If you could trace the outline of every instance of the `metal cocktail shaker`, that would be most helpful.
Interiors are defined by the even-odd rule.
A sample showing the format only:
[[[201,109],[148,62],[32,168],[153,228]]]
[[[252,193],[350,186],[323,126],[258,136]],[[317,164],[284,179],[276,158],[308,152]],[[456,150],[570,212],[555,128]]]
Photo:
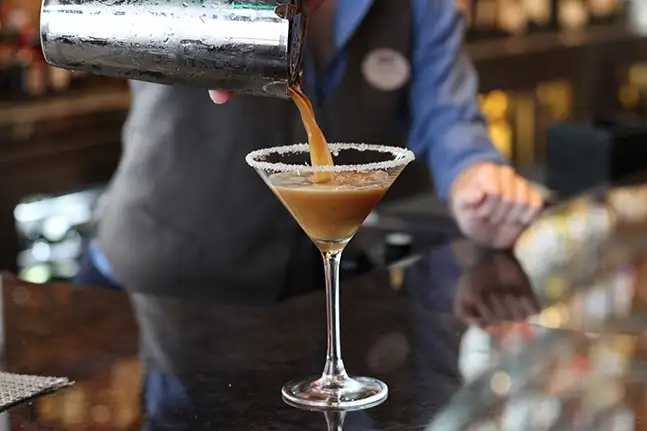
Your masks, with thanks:
[[[165,84],[199,86],[248,94],[288,98],[288,85],[298,82],[303,62],[306,25],[306,17],[301,14],[301,0],[285,0],[279,4],[276,0],[43,0],[41,15],[41,39],[44,56],[48,63],[56,67],[104,75]]]

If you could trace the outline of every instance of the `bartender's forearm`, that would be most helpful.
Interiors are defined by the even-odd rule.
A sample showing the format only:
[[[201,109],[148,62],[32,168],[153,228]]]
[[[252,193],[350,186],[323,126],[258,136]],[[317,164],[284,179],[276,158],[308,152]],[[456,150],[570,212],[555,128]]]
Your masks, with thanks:
[[[434,181],[439,195],[443,200],[448,197],[450,187],[456,177],[468,167],[480,162],[507,163],[491,142],[477,99],[478,81],[476,71],[462,49],[463,44],[464,22],[462,15],[450,1],[416,0],[414,6],[413,78],[410,93],[411,130],[409,143],[413,151],[428,158],[434,174]]]

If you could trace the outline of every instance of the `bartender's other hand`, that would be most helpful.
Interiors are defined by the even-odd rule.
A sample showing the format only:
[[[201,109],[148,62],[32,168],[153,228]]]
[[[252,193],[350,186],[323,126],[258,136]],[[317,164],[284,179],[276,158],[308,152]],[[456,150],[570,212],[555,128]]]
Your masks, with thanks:
[[[450,208],[463,234],[481,245],[496,249],[504,249],[512,247],[519,236],[537,217],[544,204],[541,194],[523,178],[518,175],[511,167],[490,163],[480,163],[469,167],[454,180],[450,194]]]
[[[219,104],[223,104],[235,97],[234,93],[228,91],[216,90],[210,90],[209,93],[210,97],[214,103]],[[303,6],[305,14],[311,14],[321,7],[321,5],[327,0],[304,0]]]
[[[227,91],[217,90],[210,90],[209,95],[212,101],[216,104],[223,104],[227,102],[235,96],[235,94],[231,92]]]

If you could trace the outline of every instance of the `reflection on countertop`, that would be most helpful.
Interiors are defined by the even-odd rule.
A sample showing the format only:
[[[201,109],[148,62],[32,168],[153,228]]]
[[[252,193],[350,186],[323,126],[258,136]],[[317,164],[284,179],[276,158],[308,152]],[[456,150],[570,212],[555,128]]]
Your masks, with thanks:
[[[515,273],[512,257],[495,282],[487,282],[465,275],[471,283],[466,294],[458,290],[458,315],[463,314],[469,324],[461,343],[463,386],[427,426],[426,430],[639,430],[643,426],[647,384],[647,346],[643,336],[647,323],[647,187],[641,184],[603,190],[567,203],[546,212],[540,220],[525,233],[515,248],[516,262],[523,271],[523,276]],[[486,269],[491,272],[496,264],[490,256]],[[464,311],[473,303],[480,304],[469,314]],[[537,303],[540,313],[531,313]]]

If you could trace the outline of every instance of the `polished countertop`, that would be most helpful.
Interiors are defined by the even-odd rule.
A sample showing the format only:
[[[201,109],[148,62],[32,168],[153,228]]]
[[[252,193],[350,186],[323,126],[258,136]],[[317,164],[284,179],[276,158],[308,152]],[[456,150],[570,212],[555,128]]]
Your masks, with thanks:
[[[17,407],[0,419],[0,428],[34,430],[372,430],[647,430],[647,342],[641,337],[647,325],[647,187],[640,184],[602,190],[550,209],[524,234],[513,252],[486,251],[454,235],[436,235],[432,245],[405,259],[342,283],[342,325],[343,355],[350,374],[375,376],[389,384],[389,398],[384,404],[366,411],[326,414],[299,410],[283,403],[279,390],[286,381],[319,373],[325,356],[325,306],[322,288],[266,306],[232,306],[181,298],[181,285],[175,294],[148,295],[107,291],[100,288],[26,284],[6,272],[2,277],[4,371],[69,377],[76,382],[72,387]],[[398,228],[407,232],[406,220]]]

